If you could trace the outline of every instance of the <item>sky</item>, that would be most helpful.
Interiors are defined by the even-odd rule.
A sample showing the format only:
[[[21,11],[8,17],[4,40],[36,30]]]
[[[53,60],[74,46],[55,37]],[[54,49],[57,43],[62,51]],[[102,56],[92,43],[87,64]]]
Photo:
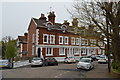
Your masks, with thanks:
[[[28,26],[32,17],[37,18],[39,18],[41,13],[44,13],[46,17],[48,16],[48,12],[53,11],[55,12],[56,16],[56,22],[58,22],[63,23],[65,19],[66,21],[67,19],[70,23],[71,21],[71,17],[70,19],[71,15],[67,12],[67,9],[71,9],[72,7],[73,1],[75,0],[46,0],[42,1],[34,0],[29,0],[29,3],[28,0],[17,0],[17,2],[14,1],[16,0],[5,0],[1,2],[0,3],[0,13],[3,13],[1,14],[3,15],[0,14],[0,17],[3,17],[1,18],[0,19],[0,41],[2,37],[7,36],[11,36],[15,39],[20,35],[24,35],[25,32],[27,32]],[[49,8],[52,7],[51,9]]]

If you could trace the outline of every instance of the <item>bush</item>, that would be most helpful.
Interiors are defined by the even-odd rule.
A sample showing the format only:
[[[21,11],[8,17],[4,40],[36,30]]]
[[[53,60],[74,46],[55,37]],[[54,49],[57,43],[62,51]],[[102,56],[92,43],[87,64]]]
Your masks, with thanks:
[[[119,62],[114,60],[111,65],[113,69],[114,69],[119,72],[120,72],[120,63]]]
[[[19,57],[21,56],[17,56],[13,59],[16,61],[29,60],[30,60],[35,56],[27,56]]]
[[[20,61],[20,56],[16,56],[14,59],[15,63],[17,61]]]

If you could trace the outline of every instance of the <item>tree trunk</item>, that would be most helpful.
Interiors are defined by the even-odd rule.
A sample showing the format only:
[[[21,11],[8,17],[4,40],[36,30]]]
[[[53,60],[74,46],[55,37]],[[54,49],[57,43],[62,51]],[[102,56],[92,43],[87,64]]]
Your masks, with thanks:
[[[117,25],[115,29],[113,29],[113,33],[112,46],[114,56],[115,60],[119,62],[120,64],[120,44],[119,31],[118,27],[119,28]]]

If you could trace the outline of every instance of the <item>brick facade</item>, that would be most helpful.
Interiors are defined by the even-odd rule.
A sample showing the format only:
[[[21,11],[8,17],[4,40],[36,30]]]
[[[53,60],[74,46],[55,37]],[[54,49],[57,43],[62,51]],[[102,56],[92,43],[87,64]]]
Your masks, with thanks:
[[[60,59],[62,59],[68,56],[79,56],[94,55],[98,55],[98,51],[99,49],[99,54],[103,54],[103,51],[98,47],[94,45],[89,44],[89,43],[91,39],[84,38],[88,40],[88,43],[82,44],[85,42],[82,42],[82,38],[79,34],[75,32],[76,30],[76,26],[78,26],[78,22],[77,19],[73,19],[72,24],[72,26],[69,26],[69,21],[68,23],[65,19],[64,23],[56,23],[55,20],[55,16],[54,12],[50,12],[48,16],[48,21],[46,20],[47,18],[42,13],[39,19],[33,18],[31,20],[28,29],[28,36],[27,40],[28,40],[27,48],[28,52],[28,56],[32,56],[30,55],[41,57],[54,57],[59,60]],[[104,47],[104,45],[101,46]],[[97,41],[96,42],[97,44]]]

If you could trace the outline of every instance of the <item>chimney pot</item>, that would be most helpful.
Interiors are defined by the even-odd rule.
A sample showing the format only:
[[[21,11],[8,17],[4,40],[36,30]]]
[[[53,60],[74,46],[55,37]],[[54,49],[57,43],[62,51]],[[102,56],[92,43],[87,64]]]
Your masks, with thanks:
[[[77,18],[73,18],[72,25],[74,27],[78,27],[78,22]]]
[[[48,21],[52,22],[54,26],[55,22],[55,17],[56,17],[54,13],[55,12],[49,12],[48,19]]]

